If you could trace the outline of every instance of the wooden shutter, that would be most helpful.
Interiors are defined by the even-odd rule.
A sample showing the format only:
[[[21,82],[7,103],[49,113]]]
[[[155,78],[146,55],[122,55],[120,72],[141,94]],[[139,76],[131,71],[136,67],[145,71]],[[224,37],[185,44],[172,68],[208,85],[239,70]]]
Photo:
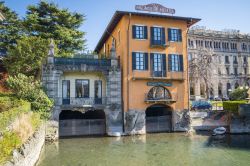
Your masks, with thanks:
[[[180,67],[180,71],[183,71],[183,67],[184,69],[183,64],[183,55],[179,55]]]
[[[136,70],[136,53],[134,52],[132,52],[132,70]]]
[[[144,39],[147,39],[148,37],[148,35],[147,26],[144,26]]]
[[[162,54],[162,59],[163,63],[162,61],[163,67],[163,76],[166,77],[166,54]]]
[[[136,26],[134,24],[132,27],[132,38],[135,39],[136,39]]]
[[[171,68],[172,65],[172,54],[169,54],[168,57],[168,71],[172,71],[172,68],[171,70],[172,67]]]
[[[144,53],[144,58],[145,62],[144,60],[145,66],[145,70],[148,70],[148,53]]]
[[[165,30],[165,28],[162,28],[161,31],[162,32],[161,39],[161,45],[167,44],[166,43]]]
[[[171,30],[172,29],[168,28],[168,41],[171,41]]]
[[[150,35],[151,45],[154,45],[154,27],[150,27]]]
[[[182,30],[180,28],[178,31],[178,41],[182,41]]]

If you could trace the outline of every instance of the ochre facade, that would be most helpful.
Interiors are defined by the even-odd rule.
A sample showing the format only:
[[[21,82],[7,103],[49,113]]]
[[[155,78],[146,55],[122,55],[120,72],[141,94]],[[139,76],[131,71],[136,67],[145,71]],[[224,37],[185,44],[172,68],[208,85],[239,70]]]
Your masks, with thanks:
[[[173,85],[169,86],[166,86],[175,102],[167,103],[163,103],[170,106],[175,111],[189,109],[188,86],[188,75],[187,42],[188,20],[184,20],[168,17],[169,18],[160,17],[156,17],[153,15],[140,15],[127,13],[123,15],[118,23],[114,27],[108,38],[102,43],[101,49],[95,49],[99,54],[109,56],[109,50],[112,46],[113,41],[115,40],[115,44],[116,54],[120,60],[120,63],[122,71],[122,95],[124,112],[131,110],[137,110],[144,111],[151,105],[152,105],[158,102],[146,102],[145,97],[152,87],[147,85],[148,82],[152,82],[169,83]],[[166,61],[167,67],[167,74],[163,77],[153,77],[151,73],[152,69],[152,65],[150,65],[150,61],[148,61],[148,70],[132,70],[132,52],[147,52],[148,56],[152,53],[166,54],[166,60],[169,54],[179,54],[183,55],[183,71],[174,72],[168,71],[168,64]],[[150,43],[150,27],[176,28],[181,29],[182,41],[180,42],[168,42],[168,34],[167,30],[165,31],[166,43],[166,47],[152,47]],[[132,33],[132,25],[140,25],[147,26],[147,39],[134,39]]]

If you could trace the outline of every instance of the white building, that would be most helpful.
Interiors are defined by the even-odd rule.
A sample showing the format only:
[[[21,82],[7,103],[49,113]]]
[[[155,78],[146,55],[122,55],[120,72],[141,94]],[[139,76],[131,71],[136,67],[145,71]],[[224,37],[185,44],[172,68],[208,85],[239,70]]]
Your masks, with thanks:
[[[204,27],[195,27],[189,30],[188,37],[188,46],[189,58],[193,58],[199,55],[199,50],[204,49],[209,50],[213,53],[213,57],[212,61],[216,63],[215,67],[211,68],[213,74],[211,78],[212,85],[209,89],[209,96],[215,98],[227,98],[229,93],[234,89],[238,87],[249,87],[250,79],[249,71],[250,53],[250,34],[243,34],[236,30],[227,30],[221,31],[209,30]],[[199,99],[206,96],[205,91],[205,85],[203,80],[197,78],[190,81],[190,94],[191,98]]]

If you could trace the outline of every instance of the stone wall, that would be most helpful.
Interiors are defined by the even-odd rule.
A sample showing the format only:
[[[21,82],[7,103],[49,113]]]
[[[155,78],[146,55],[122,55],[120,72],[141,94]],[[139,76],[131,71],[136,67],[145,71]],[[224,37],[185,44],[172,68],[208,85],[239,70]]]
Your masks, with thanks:
[[[191,121],[191,125],[192,129],[197,130],[211,130],[217,127],[224,126],[224,127],[228,127],[229,125],[228,117],[229,115],[225,112],[220,111],[218,112],[210,111],[206,111],[198,112],[190,111]]]
[[[230,133],[234,134],[249,133],[250,133],[250,117],[233,117],[231,118],[230,129]]]
[[[191,120],[189,111],[187,110],[180,111],[176,110],[178,111],[173,111],[172,114],[172,125],[173,129],[171,130],[178,132],[184,132],[189,131],[190,127]]]
[[[145,111],[135,110],[129,110],[129,111],[125,113],[125,134],[128,135],[140,134],[144,134],[146,133],[145,126]]]
[[[13,154],[12,159],[5,163],[4,166],[34,166],[38,160],[43,146],[45,141],[45,128],[43,124],[33,135],[33,136],[28,139],[22,146],[20,149],[17,149],[13,151]]]

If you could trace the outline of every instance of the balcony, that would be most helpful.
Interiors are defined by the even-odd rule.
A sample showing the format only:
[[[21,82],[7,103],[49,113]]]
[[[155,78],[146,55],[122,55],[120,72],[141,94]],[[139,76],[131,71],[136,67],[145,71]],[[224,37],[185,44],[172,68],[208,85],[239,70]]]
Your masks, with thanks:
[[[159,72],[152,71],[150,72],[148,71],[143,73],[141,72],[134,72],[133,75],[132,79],[135,80],[177,80],[182,81],[186,79],[186,77],[185,72],[174,72],[158,71]]]
[[[109,59],[98,59],[82,58],[55,58],[54,61],[55,65],[81,65],[83,64],[93,66],[105,66],[110,67],[111,65],[111,60]]]
[[[74,98],[76,97],[66,98],[59,97],[54,99],[55,106],[60,106],[64,108],[64,109],[69,108],[75,107],[80,108],[87,108],[96,107],[100,107],[104,106],[107,102],[107,98],[106,97],[100,98],[96,98],[92,97],[88,98]]]

